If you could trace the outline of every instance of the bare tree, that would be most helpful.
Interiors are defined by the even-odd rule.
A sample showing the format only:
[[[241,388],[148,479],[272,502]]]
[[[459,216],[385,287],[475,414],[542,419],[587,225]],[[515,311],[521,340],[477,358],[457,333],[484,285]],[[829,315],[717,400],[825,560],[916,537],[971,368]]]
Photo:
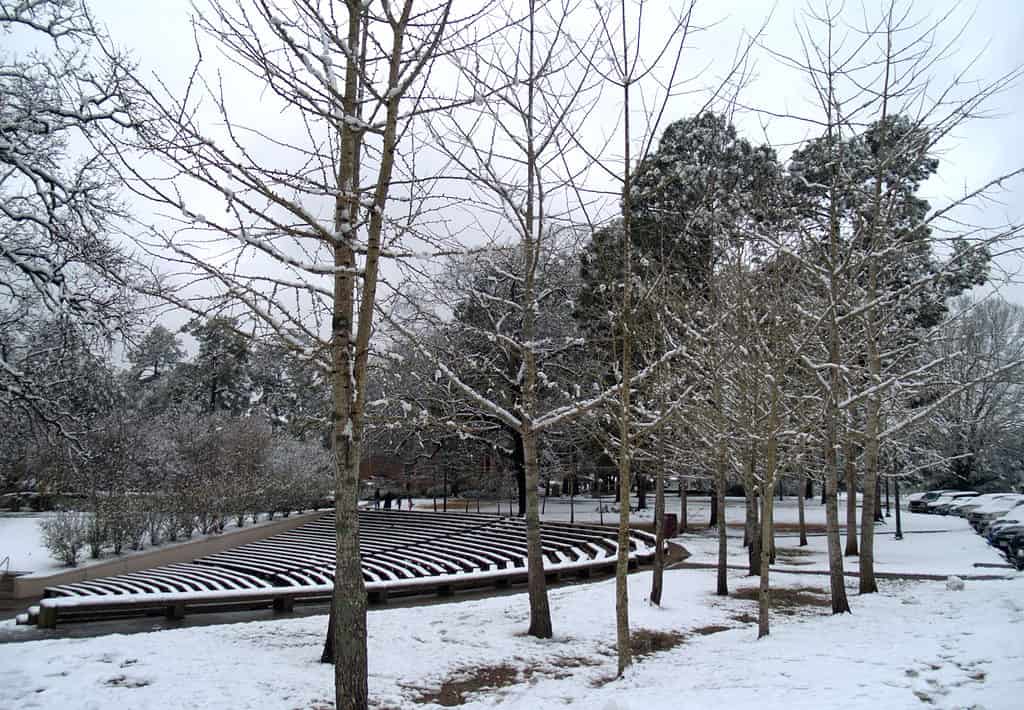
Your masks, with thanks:
[[[834,494],[838,477],[837,447],[842,445],[848,473],[862,460],[864,476],[859,552],[860,592],[876,591],[873,569],[874,511],[881,445],[888,439],[927,416],[925,409],[909,415],[897,411],[898,393],[916,387],[938,363],[917,359],[919,345],[945,316],[945,299],[983,280],[992,246],[1020,232],[1020,225],[1006,224],[993,229],[967,228],[954,218],[963,207],[990,194],[1005,181],[1022,174],[1020,169],[996,177],[935,208],[915,194],[922,181],[937,169],[932,153],[955,128],[984,114],[982,107],[1020,75],[1018,69],[968,87],[959,68],[945,84],[930,77],[941,72],[955,42],[940,38],[945,18],[919,22],[910,10],[889,3],[849,24],[839,9],[808,10],[801,31],[803,55],[797,59],[779,55],[783,62],[803,72],[815,92],[821,113],[804,118],[824,133],[797,151],[791,164],[794,190],[807,199],[801,231],[809,272],[821,285],[818,327],[822,337],[820,351],[805,358],[805,365],[818,376],[825,400],[826,499],[833,611],[847,611]]]
[[[71,340],[85,338],[100,348],[111,338],[131,332],[137,320],[134,298],[126,286],[135,273],[131,260],[109,234],[123,211],[118,196],[118,179],[106,162],[109,150],[98,138],[102,128],[116,129],[128,125],[125,72],[117,55],[106,56],[98,45],[105,41],[85,3],[77,0],[43,0],[32,2],[0,1],[0,31],[6,44],[0,52],[0,382],[0,408],[72,437],[82,426],[53,396],[55,372],[36,369],[27,341],[36,323],[47,321],[66,332]]]
[[[435,92],[426,80],[440,51],[460,51],[458,35],[476,16],[454,16],[451,0],[420,4],[348,1],[331,7],[313,0],[241,2],[212,0],[197,12],[199,60],[182,96],[164,86],[138,80],[140,138],[137,147],[151,158],[140,163],[125,153],[122,167],[140,195],[172,209],[172,225],[152,230],[147,242],[183,267],[166,281],[179,290],[159,289],[159,295],[201,316],[231,309],[249,320],[238,327],[271,331],[311,360],[320,359],[332,372],[332,418],[338,551],[334,599],[324,658],[335,662],[336,707],[367,707],[366,600],[358,547],[358,475],[364,425],[368,360],[383,259],[407,257],[422,247],[410,231],[416,218],[417,166],[410,153],[417,116],[451,105],[447,96]],[[205,64],[204,41],[213,44],[242,75],[234,86],[226,86]],[[253,121],[247,109],[260,96],[275,108],[272,121]],[[402,214],[389,208],[395,196],[410,208]]]

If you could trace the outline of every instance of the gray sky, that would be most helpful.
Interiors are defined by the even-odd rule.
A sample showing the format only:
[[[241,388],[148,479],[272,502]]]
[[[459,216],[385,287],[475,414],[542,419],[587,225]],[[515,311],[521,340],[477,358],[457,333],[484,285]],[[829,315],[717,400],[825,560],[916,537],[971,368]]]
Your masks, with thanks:
[[[1024,109],[1024,86],[1017,84],[987,105],[994,116],[952,133],[941,148],[939,174],[925,185],[924,194],[936,205],[943,204],[992,177],[1024,165],[1024,141],[1021,137],[1019,116]],[[728,66],[745,33],[757,28],[772,15],[761,44],[781,54],[798,55],[801,49],[795,25],[804,20],[807,3],[800,0],[780,0],[776,4],[751,0],[719,0],[698,4],[696,20],[709,28],[693,37],[684,56],[684,72],[695,76],[694,87],[713,86]],[[1024,59],[1024,14],[1014,0],[981,0],[973,7],[918,1],[913,14],[935,18],[950,10],[941,35],[955,42],[956,54],[934,70],[936,87],[947,84],[956,71],[978,58],[967,77],[985,79],[1004,73]],[[182,85],[194,59],[188,0],[92,0],[91,6],[116,41],[134,54],[144,71],[152,72],[173,87]],[[816,110],[806,77],[782,64],[767,51],[754,50],[751,63],[751,81],[739,98],[741,103],[776,113],[813,114]],[[786,160],[793,144],[815,134],[808,124],[743,110],[734,118],[740,132],[755,142],[766,136]],[[1008,184],[999,200],[962,216],[972,222],[993,224],[1021,220],[1024,209],[1024,179]],[[229,67],[224,69],[227,84],[242,95],[248,119],[272,122],[279,116],[276,107],[262,96],[253,94],[255,87]],[[665,123],[690,114],[705,101],[705,92],[672,101]],[[682,3],[653,0],[648,4],[654,14]],[[1012,287],[1005,293],[1014,300],[1024,303],[1024,288]],[[854,22],[859,16],[860,3],[848,2],[846,10]],[[1001,261],[1003,268],[1017,270],[1019,260],[1008,258]]]

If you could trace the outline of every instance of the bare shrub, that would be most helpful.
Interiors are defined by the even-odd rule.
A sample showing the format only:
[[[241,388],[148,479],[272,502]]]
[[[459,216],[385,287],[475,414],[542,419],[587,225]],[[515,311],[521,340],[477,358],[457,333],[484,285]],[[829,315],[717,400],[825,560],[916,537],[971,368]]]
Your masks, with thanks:
[[[54,558],[69,566],[77,565],[79,554],[85,545],[87,532],[89,525],[89,515],[76,511],[59,511],[55,515],[40,522],[40,527],[44,544]]]

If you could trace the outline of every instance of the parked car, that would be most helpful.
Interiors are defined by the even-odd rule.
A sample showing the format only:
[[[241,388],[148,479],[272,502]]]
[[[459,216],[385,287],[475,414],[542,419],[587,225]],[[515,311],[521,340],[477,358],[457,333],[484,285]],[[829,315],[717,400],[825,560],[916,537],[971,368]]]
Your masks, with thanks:
[[[1006,552],[1006,556],[1009,562],[1014,565],[1018,571],[1024,571],[1024,532],[1019,532],[1011,539]]]
[[[964,491],[957,493],[947,493],[949,500],[943,504],[935,506],[935,512],[941,515],[949,515],[953,514],[953,506],[958,503],[962,503],[973,500],[978,497],[979,494],[969,491]]]
[[[988,526],[984,531],[984,535],[989,542],[994,546],[1000,549],[1006,549],[1014,536],[1019,532],[1024,531],[1024,523],[1018,522],[1011,522],[1012,518],[1021,517],[1014,513],[1014,510],[1009,513],[993,521]]]
[[[924,512],[931,514],[937,514],[942,510],[946,510],[947,505],[958,499],[975,497],[979,494],[974,491],[956,491],[954,492],[948,492],[930,501],[926,504]]]
[[[912,494],[909,498],[909,504],[908,508],[910,512],[925,512],[927,504],[947,493],[955,492],[950,489],[942,489]]]
[[[1000,498],[989,502],[977,508],[968,515],[968,519],[970,523],[975,530],[981,532],[993,521],[1001,517],[1018,506],[1024,503],[1024,497],[1018,494],[1013,497]]]
[[[1019,494],[1005,493],[991,493],[989,494],[984,494],[971,498],[963,499],[955,503],[950,509],[951,514],[955,514],[965,518],[980,506],[985,505],[992,501],[1004,498],[1014,498]]]
[[[1024,524],[1024,507],[1019,507],[1006,513],[1002,516],[990,522],[983,532],[984,537],[991,543],[999,532],[1006,528],[1017,525]]]

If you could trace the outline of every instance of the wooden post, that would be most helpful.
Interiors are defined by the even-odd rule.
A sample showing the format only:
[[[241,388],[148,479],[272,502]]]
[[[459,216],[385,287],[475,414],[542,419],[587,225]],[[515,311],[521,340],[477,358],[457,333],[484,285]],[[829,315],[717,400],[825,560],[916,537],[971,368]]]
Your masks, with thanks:
[[[52,629],[57,627],[57,607],[44,605],[40,609],[38,620],[38,626],[41,628],[47,628]]]

